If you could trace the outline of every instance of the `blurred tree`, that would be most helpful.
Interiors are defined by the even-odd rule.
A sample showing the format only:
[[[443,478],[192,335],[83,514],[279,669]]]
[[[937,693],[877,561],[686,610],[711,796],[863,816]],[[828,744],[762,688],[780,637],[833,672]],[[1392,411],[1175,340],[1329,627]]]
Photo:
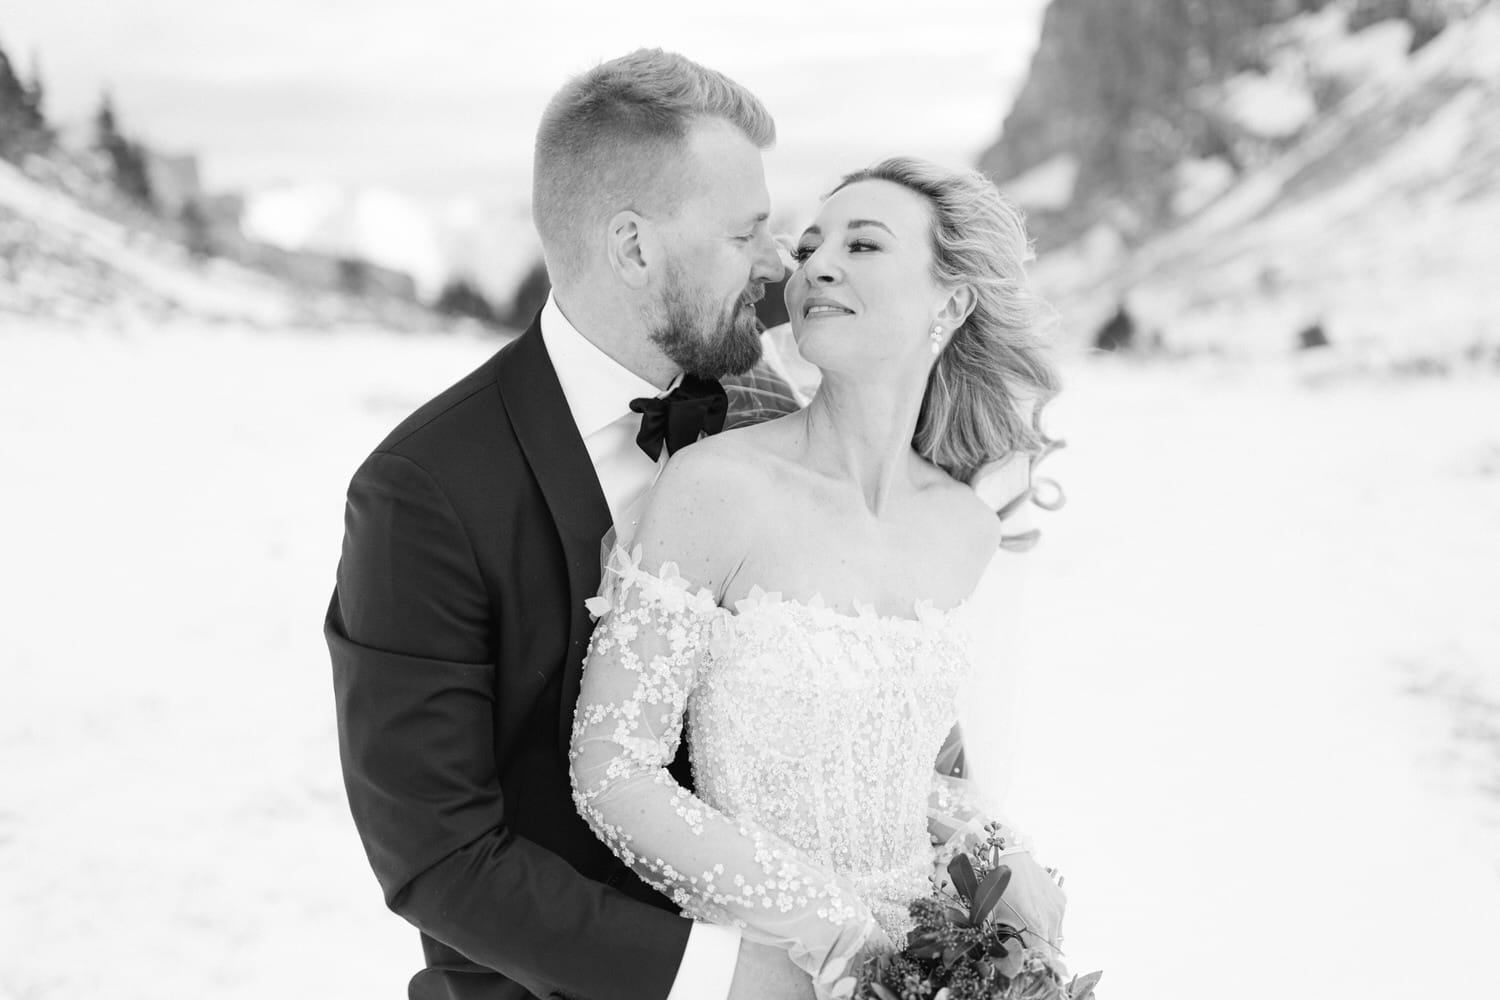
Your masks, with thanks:
[[[1297,336],[1297,349],[1302,350],[1310,350],[1329,347],[1331,343],[1321,321],[1316,321],[1300,330]]]
[[[144,146],[127,138],[119,129],[111,96],[107,90],[102,94],[100,106],[95,116],[95,129],[94,146],[107,156],[114,185],[119,192],[142,207],[152,210],[156,207],[147,164],[148,152]]]
[[[1136,324],[1134,319],[1127,310],[1125,302],[1121,300],[1115,313],[1096,333],[1094,339],[1094,348],[1103,351],[1128,351],[1135,348]]]
[[[537,260],[519,282],[507,312],[501,319],[503,324],[514,329],[522,330],[529,326],[544,305],[551,289],[550,281],[544,261]]]
[[[466,278],[460,277],[449,280],[443,288],[434,306],[440,312],[446,315],[468,317],[492,326],[499,325],[499,321],[493,306],[478,288]]]
[[[27,102],[36,123],[39,127],[45,127],[46,123],[44,110],[45,90],[42,80],[39,56],[33,51],[31,59],[31,69],[30,78],[26,85],[27,97]]]
[[[34,69],[31,82],[25,83],[18,77],[10,60],[4,51],[0,49],[0,157],[19,164],[30,153],[45,152],[53,143],[53,134],[43,114],[43,90],[38,71]]]
[[[179,221],[182,227],[182,240],[192,258],[202,260],[215,254],[215,245],[208,217],[199,201],[193,198],[184,204],[179,215]]]
[[[372,288],[372,283],[369,264],[362,259],[351,257],[342,257],[337,260],[338,287],[342,292],[358,297],[368,294]]]

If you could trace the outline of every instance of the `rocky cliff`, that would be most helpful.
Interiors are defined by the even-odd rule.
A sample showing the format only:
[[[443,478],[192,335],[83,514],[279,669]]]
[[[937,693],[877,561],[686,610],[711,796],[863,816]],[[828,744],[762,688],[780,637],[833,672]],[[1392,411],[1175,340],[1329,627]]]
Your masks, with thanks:
[[[1087,344],[1124,304],[1142,343],[1162,348],[1242,353],[1289,350],[1304,340],[1386,357],[1424,357],[1445,365],[1467,356],[1494,360],[1500,350],[1500,288],[1493,279],[1500,248],[1500,3],[1426,5],[1423,16],[1386,16],[1365,2],[1219,3],[1215,17],[1187,25],[1165,22],[1142,0],[1055,0],[1027,86],[984,165],[1025,208],[1042,256],[1033,275],[1060,313],[1069,340]],[[1184,16],[1209,6],[1165,0],[1159,6]]]
[[[980,167],[1024,204],[1043,248],[1068,242],[1103,221],[1128,242],[1138,241],[1201,205],[1204,189],[1251,170],[1293,144],[1316,115],[1335,106],[1356,86],[1359,66],[1286,65],[1283,27],[1310,13],[1334,7],[1351,33],[1381,21],[1398,21],[1408,26],[1407,45],[1416,50],[1481,4],[1475,0],[1051,0],[1027,80],[1004,121],[999,139],[982,157]],[[1212,176],[1197,165],[1213,160]]]

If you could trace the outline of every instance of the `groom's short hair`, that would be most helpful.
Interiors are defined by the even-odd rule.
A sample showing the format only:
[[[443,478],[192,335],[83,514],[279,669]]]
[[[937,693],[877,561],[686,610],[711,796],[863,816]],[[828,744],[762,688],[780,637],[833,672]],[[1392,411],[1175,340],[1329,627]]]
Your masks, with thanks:
[[[613,214],[628,207],[644,214],[673,210],[677,193],[666,180],[677,175],[670,167],[683,148],[691,125],[702,119],[720,119],[732,124],[760,149],[769,148],[775,141],[775,122],[760,101],[742,85],[678,54],[656,49],[641,49],[601,64],[569,81],[552,99],[542,117],[535,143],[532,214],[554,282],[579,269],[587,259],[587,242]]]

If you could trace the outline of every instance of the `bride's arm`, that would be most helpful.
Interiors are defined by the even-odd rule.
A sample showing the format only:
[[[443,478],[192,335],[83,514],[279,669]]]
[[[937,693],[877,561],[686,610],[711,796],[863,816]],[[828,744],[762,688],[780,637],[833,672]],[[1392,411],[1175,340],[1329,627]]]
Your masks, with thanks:
[[[590,607],[602,616],[594,634],[575,717],[571,753],[575,804],[598,836],[649,883],[673,899],[691,917],[743,927],[747,938],[783,947],[824,992],[840,977],[863,947],[882,938],[869,909],[847,882],[755,823],[726,817],[680,786],[667,770],[681,739],[684,711],[701,666],[725,621],[713,594],[739,561],[737,527],[728,501],[735,496],[732,473],[703,441],[671,461],[644,514],[632,555],[616,550],[607,568],[603,593]]]

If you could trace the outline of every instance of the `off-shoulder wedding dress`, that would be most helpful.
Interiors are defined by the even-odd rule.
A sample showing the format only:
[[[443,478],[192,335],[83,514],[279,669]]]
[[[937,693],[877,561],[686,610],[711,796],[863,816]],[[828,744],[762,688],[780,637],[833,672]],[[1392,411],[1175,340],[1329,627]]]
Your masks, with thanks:
[[[671,562],[652,572],[617,545],[607,559],[602,592],[589,606],[599,617],[574,721],[572,763],[575,804],[598,835],[639,874],[696,919],[739,926],[750,939],[784,947],[825,996],[864,947],[905,944],[911,900],[931,893],[935,844],[979,830],[987,819],[962,782],[939,773],[934,766],[959,713],[957,701],[974,658],[976,596],[949,610],[918,601],[907,617],[882,616],[865,606],[850,613],[756,589],[729,609],[679,574]],[[685,728],[696,788],[691,794],[667,772]]]

